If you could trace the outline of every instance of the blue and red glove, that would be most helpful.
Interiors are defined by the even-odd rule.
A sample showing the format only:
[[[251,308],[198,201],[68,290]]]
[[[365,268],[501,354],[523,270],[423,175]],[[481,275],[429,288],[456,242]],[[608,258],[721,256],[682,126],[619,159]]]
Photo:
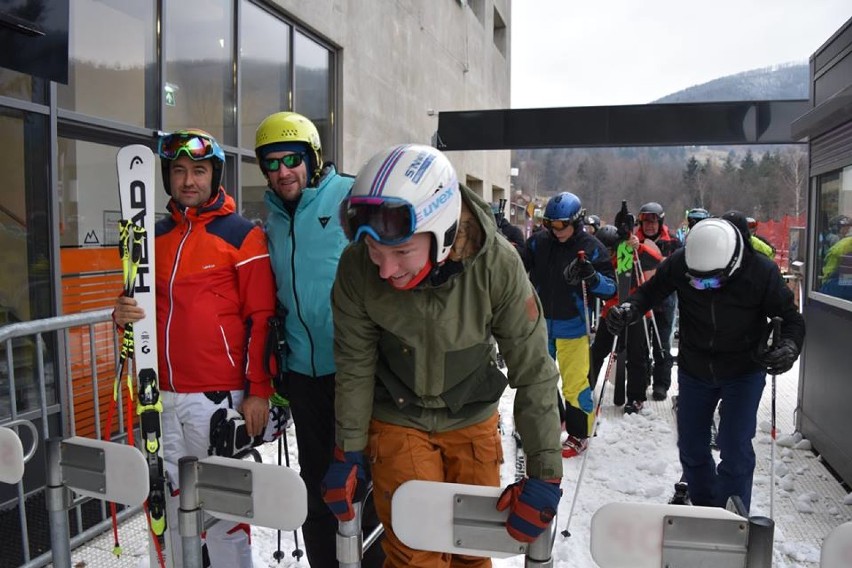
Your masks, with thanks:
[[[497,502],[497,510],[502,511],[509,508],[509,516],[506,522],[506,529],[510,536],[519,541],[529,543],[535,541],[548,526],[556,514],[558,506],[562,493],[559,479],[549,480],[543,480],[535,478],[525,478],[506,487]]]
[[[353,503],[363,500],[367,490],[367,481],[366,474],[363,464],[363,452],[359,451],[343,452],[340,448],[335,447],[333,460],[323,479],[321,489],[323,499],[339,521],[351,521],[354,517]]]

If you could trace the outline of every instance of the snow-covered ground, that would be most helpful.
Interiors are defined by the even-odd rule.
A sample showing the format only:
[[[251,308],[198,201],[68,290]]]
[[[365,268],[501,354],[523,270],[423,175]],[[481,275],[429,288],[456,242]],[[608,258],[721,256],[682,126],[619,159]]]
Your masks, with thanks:
[[[613,502],[643,502],[666,503],[681,472],[677,454],[671,399],[660,402],[649,402],[640,414],[626,415],[611,402],[612,387],[608,384],[597,433],[591,444],[582,481],[572,515],[571,510],[583,458],[564,459],[563,496],[558,513],[558,530],[570,527],[571,537],[556,536],[553,552],[554,566],[583,568],[596,566],[590,555],[589,529],[592,516],[601,506]],[[798,486],[808,468],[825,470],[809,450],[807,441],[798,443],[799,449],[788,447],[799,441],[792,437],[792,410],[779,401],[778,440],[787,447],[776,447],[775,548],[773,565],[777,568],[812,568],[819,564],[819,543],[800,539],[799,517],[819,512],[836,526],[852,519],[852,500],[828,474],[819,473],[827,485],[836,489],[828,496]],[[770,381],[768,377],[755,444],[758,461],[751,514],[769,516],[770,425],[767,411],[771,394]],[[292,533],[282,536],[282,548],[286,557],[280,564],[270,558],[277,547],[276,532],[259,529],[254,533],[255,567],[286,566],[294,547]],[[515,392],[509,388],[501,401],[500,407],[504,428],[505,460],[501,471],[504,485],[514,480],[515,445],[511,435],[511,411]],[[786,374],[778,377],[779,391],[796,399],[798,370],[796,366]],[[494,561],[494,567],[524,567],[523,555]],[[278,454],[268,448],[263,461],[273,461]],[[670,395],[676,393],[676,366]],[[289,446],[292,454],[295,445],[292,431]],[[293,453],[291,462],[297,461]]]
[[[660,402],[649,402],[640,414],[625,416],[611,401],[612,387],[608,384],[597,433],[591,444],[581,485],[577,486],[583,458],[564,459],[563,495],[557,518],[559,532],[569,525],[571,537],[557,535],[553,550],[554,566],[584,568],[597,566],[591,558],[589,532],[592,515],[603,505],[614,502],[666,503],[681,472],[677,455],[671,399]],[[777,416],[779,446],[776,450],[776,490],[774,504],[776,527],[773,565],[777,568],[816,568],[819,564],[821,540],[835,527],[852,519],[852,499],[809,449],[808,440],[800,441],[791,435],[797,390],[798,367],[778,377]],[[770,382],[768,378],[758,418],[759,428],[754,444],[757,455],[757,464],[751,514],[769,516],[770,424]],[[118,563],[110,554],[110,562],[100,563],[93,553],[111,549],[109,534],[74,552],[74,562],[84,561],[90,566],[147,566],[144,548],[144,526],[136,520],[135,545],[127,541],[135,538],[132,531],[123,531],[125,554]],[[252,531],[254,564],[256,568],[310,565],[304,556],[298,564],[292,554],[295,549],[293,532],[280,534],[282,558],[278,563],[273,555],[278,548],[278,532],[256,526]],[[504,430],[505,461],[502,470],[504,485],[514,480],[515,445],[511,435],[511,409],[515,392],[509,389],[501,401],[500,407]],[[298,469],[294,430],[290,428],[287,436],[291,467]],[[277,463],[277,444],[268,444],[261,449],[264,463]],[[520,567],[524,565],[523,555],[494,561],[494,567]],[[676,393],[676,366],[673,386],[670,394]],[[572,514],[571,508],[577,491],[576,503]]]

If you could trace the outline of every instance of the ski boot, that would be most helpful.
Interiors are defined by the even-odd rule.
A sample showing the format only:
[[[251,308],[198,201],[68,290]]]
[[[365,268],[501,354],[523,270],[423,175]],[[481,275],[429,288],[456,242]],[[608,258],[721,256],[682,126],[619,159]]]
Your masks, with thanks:
[[[688,487],[686,482],[680,481],[674,484],[675,491],[673,495],[669,501],[669,504],[682,505],[691,505],[691,503],[688,492]]]

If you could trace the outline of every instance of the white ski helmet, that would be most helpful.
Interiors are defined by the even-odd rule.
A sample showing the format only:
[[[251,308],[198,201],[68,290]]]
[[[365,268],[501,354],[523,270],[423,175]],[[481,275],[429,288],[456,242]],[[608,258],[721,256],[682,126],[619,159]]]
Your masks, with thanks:
[[[729,278],[741,265],[744,251],[743,238],[740,232],[733,224],[726,220],[714,218],[709,218],[700,221],[691,229],[686,238],[685,251],[685,261],[691,277],[696,278],[720,278],[720,284]]]
[[[456,236],[461,209],[461,194],[455,170],[445,155],[433,147],[409,144],[391,147],[373,156],[361,169],[357,175],[349,197],[341,205],[341,223],[349,239],[355,241],[367,235],[384,245],[395,245],[405,242],[417,233],[431,233],[433,237],[433,263],[441,263],[449,254]]]

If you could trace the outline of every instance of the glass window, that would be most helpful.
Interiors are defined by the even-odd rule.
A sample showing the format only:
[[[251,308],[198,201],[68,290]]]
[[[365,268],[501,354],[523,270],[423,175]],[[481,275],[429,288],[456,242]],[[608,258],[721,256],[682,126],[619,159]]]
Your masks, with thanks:
[[[235,104],[233,62],[233,4],[231,0],[197,0],[192,2],[164,2],[164,15],[166,74],[164,88],[165,115],[164,128],[168,131],[184,128],[200,128],[209,132],[223,144],[235,145]]]
[[[846,300],[852,301],[852,166],[822,175],[817,180],[817,197],[819,205],[817,219],[817,257],[815,265],[816,291]]]
[[[47,117],[0,108],[0,169],[3,173],[4,188],[0,195],[0,315],[0,326],[44,318],[54,315],[52,288],[49,226]],[[18,412],[37,409],[39,397],[35,345],[31,337],[12,340],[12,354],[7,354],[7,342],[0,343],[0,421],[10,416],[10,375],[8,361],[11,356],[15,380],[15,392]],[[56,401],[56,394],[53,367],[45,368],[46,390],[49,405]],[[45,360],[49,361],[55,346],[49,342],[46,346]]]
[[[241,162],[241,179],[242,183],[241,192],[242,199],[240,213],[248,220],[261,223],[265,222],[267,215],[267,210],[264,201],[264,194],[267,188],[267,182],[259,167],[254,161],[245,160]]]
[[[312,120],[319,132],[325,160],[333,160],[335,154],[330,97],[332,88],[331,65],[331,54],[329,50],[301,33],[296,31],[294,41],[295,83],[295,110]]]
[[[58,84],[58,105],[64,109],[145,127],[146,99],[153,99],[151,94],[155,88],[156,40],[155,24],[156,2],[128,2],[124,0],[75,0],[70,7],[69,78],[67,85]],[[158,101],[148,100],[148,105],[153,109]]]
[[[120,202],[117,189],[116,156],[118,147],[60,137],[58,143],[58,178],[59,226],[61,254],[67,256],[66,251],[73,249],[95,250],[108,246],[108,260],[110,265],[119,268],[118,255],[114,249],[117,244],[117,223],[120,218]],[[165,215],[167,199],[162,183],[161,174],[158,167],[155,175],[156,187],[156,211]],[[103,270],[102,261],[95,259],[96,253],[92,251],[89,265],[95,270]],[[77,274],[80,270],[65,270],[63,262],[63,273]]]
[[[0,67],[0,95],[43,104],[46,100],[46,82],[42,79],[12,70]]]
[[[290,108],[289,98],[291,86],[290,77],[290,27],[269,13],[246,0],[242,0],[241,43],[240,49],[241,101],[241,145],[245,148],[254,148],[255,132],[261,121],[270,114]]]

